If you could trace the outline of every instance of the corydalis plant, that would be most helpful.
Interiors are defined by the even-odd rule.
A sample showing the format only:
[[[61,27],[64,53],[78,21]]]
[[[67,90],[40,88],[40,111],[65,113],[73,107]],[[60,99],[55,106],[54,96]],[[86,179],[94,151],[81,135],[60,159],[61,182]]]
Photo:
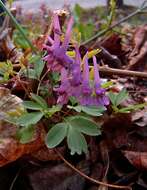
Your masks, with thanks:
[[[105,95],[105,91],[101,86],[100,78],[97,63],[96,57],[93,55],[94,72],[94,81],[90,80],[88,56],[88,52],[87,52],[82,61],[81,56],[79,51],[78,44],[74,45],[74,54],[75,54],[74,58],[69,56],[67,53],[68,48],[70,40],[71,33],[73,22],[73,18],[70,18],[65,35],[63,42],[61,42],[61,28],[59,23],[59,19],[57,14],[54,14],[53,19],[54,37],[54,41],[49,35],[48,40],[48,44],[52,44],[50,45],[44,45],[45,49],[47,50],[47,54],[44,60],[47,61],[47,68],[48,66],[51,72],[58,71],[61,73],[61,83],[59,87],[55,88],[54,89],[58,96],[57,103],[63,105],[68,103],[69,99],[71,96],[76,98],[78,103],[81,105],[88,106],[104,106],[109,104],[109,100],[107,96]]]

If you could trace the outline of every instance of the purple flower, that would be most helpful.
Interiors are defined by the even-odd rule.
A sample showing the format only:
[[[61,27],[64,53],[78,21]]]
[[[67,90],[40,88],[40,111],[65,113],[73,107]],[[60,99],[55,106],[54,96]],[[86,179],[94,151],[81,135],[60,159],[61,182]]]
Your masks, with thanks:
[[[71,86],[69,82],[67,70],[64,68],[62,68],[61,73],[61,84],[59,88],[55,88],[54,91],[56,91],[58,94],[58,96],[57,103],[64,105],[62,104],[67,104],[67,103],[69,99],[69,92],[70,86]]]
[[[58,16],[59,15],[55,14],[53,16],[53,23],[54,39],[52,39],[49,35],[48,40],[48,41],[50,45],[45,44],[43,48],[47,50],[47,54],[44,58],[44,61],[47,61],[47,67],[52,71],[62,71],[60,70],[64,67],[65,68],[71,67],[69,66],[73,63],[73,59],[69,57],[66,53],[70,40],[71,33],[73,22],[73,18],[71,17],[68,24],[67,29],[65,36],[65,37],[62,43],[61,42],[61,29]]]
[[[75,56],[75,60],[73,64],[72,63],[71,72],[71,81],[70,79],[71,85],[76,86],[80,85],[82,77],[81,76],[81,70],[80,66],[81,62],[81,58],[78,47],[76,44],[75,51],[76,55]]]
[[[94,77],[93,86],[91,85],[90,87],[89,70],[88,60],[87,56],[85,56],[84,61],[83,78],[82,77],[81,91],[80,91],[81,93],[79,97],[78,98],[80,104],[86,106],[104,106],[109,104],[109,100],[107,96],[105,94],[105,89],[101,88],[101,84],[100,79],[98,68],[96,58],[97,57],[93,56],[94,72]]]
[[[97,61],[95,56],[93,56],[94,72],[94,81],[95,95],[96,95],[95,100],[96,101],[95,104],[97,101],[97,105],[107,105],[109,104],[109,100],[107,96],[105,94],[106,90],[102,88],[101,89],[101,85],[100,78],[98,68]]]
[[[84,60],[84,64],[83,75],[81,87],[81,94],[79,98],[79,101],[81,105],[91,105],[92,101],[92,88],[90,87],[89,74],[89,70],[88,59],[87,55],[85,55]]]
[[[86,54],[84,58],[84,63],[83,72],[81,72],[80,63],[81,65],[81,58],[77,47],[76,52],[76,54],[75,61],[72,66],[69,70],[63,67],[61,71],[61,83],[60,87],[55,89],[55,90],[58,94],[58,98],[57,103],[62,104],[62,105],[67,104],[70,97],[72,96],[76,97],[80,104],[86,106],[104,106],[109,104],[109,100],[107,96],[105,94],[106,90],[102,88],[101,87],[100,77],[99,74],[96,57],[95,56],[93,57],[94,71],[94,79],[93,84],[94,85],[90,84],[89,73],[89,69],[88,58]]]

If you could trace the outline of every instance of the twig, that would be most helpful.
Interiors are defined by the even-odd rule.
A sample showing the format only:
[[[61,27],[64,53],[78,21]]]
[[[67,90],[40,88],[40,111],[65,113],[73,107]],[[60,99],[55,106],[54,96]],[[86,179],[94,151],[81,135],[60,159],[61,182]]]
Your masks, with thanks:
[[[37,94],[36,92],[37,96],[39,93],[39,89],[43,80],[46,76],[50,69],[48,69],[44,74],[40,80],[37,88]]]
[[[107,66],[100,66],[99,69],[100,72],[104,74],[113,75],[115,75],[128,76],[132,77],[147,78],[147,72],[132,71],[128,70],[117,69],[111,68]]]
[[[21,68],[22,64],[20,63],[16,64],[13,64],[13,68]]]
[[[122,186],[110,184],[99,181],[92,178],[88,176],[79,170],[67,161],[56,148],[55,150],[56,152],[61,159],[62,160],[63,160],[65,164],[69,166],[70,168],[76,172],[81,176],[90,181],[93,183],[98,184],[96,185],[101,185],[113,188],[129,190],[132,190],[132,188],[128,186]]]
[[[20,168],[13,180],[10,186],[9,190],[12,190],[17,179],[21,171],[21,168]]]
[[[140,7],[138,9],[127,16],[123,18],[116,23],[105,29],[97,33],[97,34],[90,38],[86,41],[81,44],[81,45],[85,45],[94,40],[103,35],[114,28],[115,27],[119,25],[127,20],[140,13],[145,9],[147,8],[147,5],[145,5],[147,2],[147,1],[144,1]]]

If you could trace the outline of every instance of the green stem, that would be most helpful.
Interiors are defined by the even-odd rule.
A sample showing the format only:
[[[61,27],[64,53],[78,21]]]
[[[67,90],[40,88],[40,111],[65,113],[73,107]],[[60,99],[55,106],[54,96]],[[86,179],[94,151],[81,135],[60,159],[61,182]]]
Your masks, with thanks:
[[[26,41],[29,45],[31,49],[35,52],[36,51],[34,46],[33,45],[24,32],[22,27],[21,26],[12,14],[9,10],[4,4],[1,0],[0,1],[0,5],[5,11],[8,16],[9,16],[16,27],[20,32],[22,36]]]
[[[135,11],[127,16],[121,19],[121,20],[107,28],[99,32],[95,35],[93,36],[89,39],[81,44],[81,45],[85,45],[94,40],[103,35],[114,28],[115,27],[119,25],[127,20],[140,13],[145,9],[147,8],[147,4],[146,6],[147,1],[144,1],[142,5]]]

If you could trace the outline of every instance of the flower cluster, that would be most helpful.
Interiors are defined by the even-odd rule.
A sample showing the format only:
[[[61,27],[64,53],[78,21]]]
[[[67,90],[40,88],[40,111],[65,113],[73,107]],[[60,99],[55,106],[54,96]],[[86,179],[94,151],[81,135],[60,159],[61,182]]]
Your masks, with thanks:
[[[53,16],[53,25],[54,39],[52,39],[49,35],[48,40],[49,45],[45,44],[43,48],[47,50],[47,56],[44,57],[44,61],[47,61],[47,65],[50,70],[53,71],[62,71],[60,70],[64,67],[70,67],[70,66],[73,62],[73,60],[67,55],[66,54],[68,47],[70,39],[71,32],[73,23],[73,19],[72,16],[68,24],[66,33],[63,42],[61,42],[61,29],[58,16],[59,15],[55,14]]]
[[[48,68],[52,71],[59,71],[61,74],[61,83],[59,87],[54,89],[58,96],[57,103],[63,105],[68,103],[70,96],[75,97],[80,105],[89,106],[104,106],[109,104],[109,100],[107,96],[105,94],[105,89],[101,88],[101,83],[98,69],[96,57],[94,55],[93,57],[94,79],[92,82],[90,79],[89,63],[88,56],[88,52],[87,52],[82,61],[78,46],[76,44],[74,48],[75,55],[74,59],[67,55],[67,51],[70,40],[71,33],[73,22],[73,18],[71,18],[68,24],[68,25],[63,42],[61,42],[61,30],[58,17],[55,13],[53,19],[54,35],[54,41],[49,35],[48,40],[51,45],[47,45],[43,46],[45,47],[47,51],[47,56],[43,59],[48,62],[47,63]]]

